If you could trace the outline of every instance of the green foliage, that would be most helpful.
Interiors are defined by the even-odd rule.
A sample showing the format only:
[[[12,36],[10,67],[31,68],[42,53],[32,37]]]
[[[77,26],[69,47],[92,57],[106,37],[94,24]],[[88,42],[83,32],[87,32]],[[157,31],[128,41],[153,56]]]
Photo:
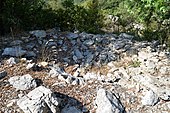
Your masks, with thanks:
[[[169,35],[170,24],[163,24],[168,20],[170,20],[170,4],[169,0],[132,0],[134,1],[130,0],[132,1],[127,2],[126,1],[127,5],[128,12],[135,17],[136,17],[135,20],[136,22],[141,23],[144,25],[145,25],[145,29],[143,32],[143,36],[149,40],[159,40],[163,43],[167,43],[168,37],[170,34]]]
[[[89,4],[88,2],[88,7],[84,7],[76,4],[75,5],[74,0],[63,0],[65,1],[57,0],[51,0],[47,1],[43,0],[33,0],[35,1],[27,0],[8,0],[6,1],[4,0],[2,7],[0,9],[1,10],[0,14],[0,18],[1,22],[0,25],[5,27],[3,28],[5,32],[9,32],[10,28],[15,29],[31,30],[32,29],[44,29],[58,26],[59,27],[63,30],[67,30],[71,31],[76,30],[89,32],[94,33],[99,32],[101,27],[102,27],[102,16],[99,11],[100,10],[99,8],[98,1],[90,0]],[[79,1],[79,3],[81,2],[83,1]]]
[[[134,62],[133,60],[131,64],[130,62],[130,66],[135,67],[133,68],[140,67],[141,63],[139,60],[134,60]]]
[[[101,27],[102,27],[102,16],[99,12],[98,6],[98,2],[96,1],[90,1],[87,6],[86,8],[82,6],[76,5],[74,4],[73,0],[65,0],[62,4],[63,8],[58,10],[57,9],[57,13],[58,17],[57,18],[59,27],[63,30],[68,30],[72,31],[75,30],[84,31],[88,32],[95,33],[99,32]]]
[[[63,30],[73,31],[75,30],[84,31],[92,33],[99,33],[102,27],[107,27],[116,26],[116,32],[120,33],[121,32],[126,32],[133,33],[142,38],[138,39],[148,40],[150,41],[159,39],[162,43],[166,43],[170,45],[170,4],[169,0],[121,0],[123,1],[117,0],[0,0],[1,4],[0,5],[0,31],[9,31],[11,27],[14,28],[27,30],[36,29],[44,29],[58,26]],[[118,21],[115,23],[109,22],[105,22],[107,26],[104,26],[104,15],[111,15],[119,17]],[[145,29],[134,28],[133,23],[142,25]]]
[[[6,0],[3,5],[2,7],[3,9],[1,13],[2,17],[2,23],[6,32],[8,32],[10,28],[17,29],[25,29],[25,30],[29,29],[43,28],[52,27],[52,24],[55,24],[55,15],[53,11],[49,9],[43,9],[45,2],[42,0],[33,0],[35,1],[27,0]],[[54,21],[49,21],[51,19]]]
[[[121,1],[113,0],[116,5],[113,8],[109,9],[106,8],[105,10],[106,14],[111,14],[115,16],[118,16],[119,18],[118,22],[113,24],[117,24],[118,28],[119,28],[119,32],[128,32],[135,33],[139,38],[139,36],[144,40],[150,40],[148,41],[155,40],[159,40],[163,43],[166,43],[170,45],[169,40],[170,40],[169,36],[170,30],[170,4],[169,0],[125,0]],[[139,24],[143,26],[143,29],[135,28],[133,26],[134,22],[135,24]],[[110,0],[106,0],[106,4]]]
[[[134,1],[130,0],[132,1],[126,2],[127,4],[128,11],[133,15],[138,15],[137,17],[138,21],[146,23],[147,27],[151,21],[152,17],[153,18],[157,21],[161,21],[170,17],[167,16],[170,14],[168,14],[170,10],[170,2],[169,4],[168,0],[132,0]]]

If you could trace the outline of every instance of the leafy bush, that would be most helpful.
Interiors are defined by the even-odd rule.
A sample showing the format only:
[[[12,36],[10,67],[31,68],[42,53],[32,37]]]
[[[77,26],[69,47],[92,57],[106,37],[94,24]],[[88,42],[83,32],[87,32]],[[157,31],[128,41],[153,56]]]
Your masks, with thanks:
[[[74,4],[74,0],[65,0],[60,4],[59,5],[58,1],[50,0],[52,2],[50,3],[45,2],[45,0],[33,0],[35,1],[29,0],[4,0],[0,9],[1,10],[0,14],[1,26],[4,26],[4,28],[0,27],[6,32],[9,32],[11,27],[15,32],[15,29],[26,30],[39,29],[43,29],[48,28],[59,26],[62,30],[67,30],[72,31],[76,29],[77,30],[95,33],[100,31],[100,29],[102,25],[102,15],[99,13],[98,2],[94,0],[90,0],[90,2],[88,2],[88,7],[86,8],[82,6],[76,5]],[[52,3],[56,3],[56,6],[53,6]]]
[[[88,32],[95,33],[99,32],[101,27],[102,27],[102,18],[103,18],[99,11],[99,9],[97,7],[97,1],[93,2],[94,1],[89,1],[88,6],[86,8],[82,6],[76,5],[74,4],[73,0],[65,0],[62,4],[63,8],[60,8],[57,12],[58,17],[57,18],[59,27],[63,30],[71,30],[71,31],[75,30],[84,31]]]
[[[35,1],[29,0],[4,0],[4,1],[2,4],[1,11],[0,16],[1,14],[1,19],[2,23],[0,24],[5,28],[3,28],[5,32],[9,32],[10,28],[17,29],[26,29],[24,30],[30,29],[51,27],[52,24],[56,25],[55,24],[55,14],[52,10],[48,9],[43,9],[45,2],[42,0],[33,0]],[[51,19],[54,21],[49,21]]]
[[[119,29],[115,29],[117,33],[123,32],[128,32],[133,34],[142,37],[138,39],[148,40],[150,41],[159,39],[162,43],[166,43],[170,45],[170,4],[169,0],[121,0],[123,1],[117,0],[47,0],[49,1],[41,0],[1,0],[0,9],[0,28],[1,34],[4,32],[9,32],[10,28],[17,29],[31,30],[34,29],[44,29],[58,26],[63,30],[67,30],[72,31],[76,30],[89,32],[92,33],[99,33],[102,27],[108,27],[115,26]],[[104,15],[111,15],[119,17],[117,23],[105,22],[107,26],[104,26]],[[144,29],[135,28],[134,24],[142,25]]]

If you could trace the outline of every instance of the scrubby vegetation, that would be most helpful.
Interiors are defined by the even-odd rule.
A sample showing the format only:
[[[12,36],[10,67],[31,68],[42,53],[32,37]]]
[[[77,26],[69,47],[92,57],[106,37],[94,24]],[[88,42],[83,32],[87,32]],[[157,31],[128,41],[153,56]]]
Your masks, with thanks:
[[[133,34],[138,37],[142,40],[159,40],[163,43],[170,43],[170,4],[169,0],[121,0],[123,1],[117,0],[32,0],[0,0],[1,4],[0,9],[0,26],[1,34],[8,33],[10,32],[10,29],[17,30],[25,30],[42,29],[46,29],[54,27],[60,27],[61,30],[73,31],[75,30],[84,31],[92,33],[99,33],[103,30],[106,32],[114,32],[118,33],[123,32],[128,32]]]

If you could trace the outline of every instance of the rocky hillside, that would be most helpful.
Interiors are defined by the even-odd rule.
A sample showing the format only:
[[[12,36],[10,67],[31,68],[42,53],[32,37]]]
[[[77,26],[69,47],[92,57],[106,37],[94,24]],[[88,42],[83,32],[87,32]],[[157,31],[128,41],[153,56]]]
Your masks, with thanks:
[[[84,33],[60,32],[54,29],[45,31],[41,30],[32,31],[28,34],[12,40],[4,40],[1,44],[2,49],[0,51],[1,56],[0,61],[0,109],[1,113],[80,113],[170,113],[170,54],[167,50],[166,45],[160,45],[159,41],[145,42],[141,42],[134,40],[134,36],[122,32],[120,35],[112,34],[97,35]]]

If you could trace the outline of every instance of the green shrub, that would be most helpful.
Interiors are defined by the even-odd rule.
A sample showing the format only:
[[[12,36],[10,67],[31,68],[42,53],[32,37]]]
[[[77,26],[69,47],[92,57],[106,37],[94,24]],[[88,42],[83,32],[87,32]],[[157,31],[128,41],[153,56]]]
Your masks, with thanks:
[[[128,65],[131,66],[135,68],[138,67],[140,67],[141,63],[139,60],[133,60],[135,61],[131,61],[133,62]]]
[[[17,29],[21,29],[28,30],[32,29],[41,28],[52,27],[53,24],[54,26],[56,22],[55,19],[55,13],[50,9],[44,9],[45,4],[44,0],[11,0],[8,0],[4,1],[1,9],[2,9],[0,14],[1,16],[2,23],[1,23],[4,28],[3,28],[5,32],[9,32],[10,30],[10,28]],[[53,21],[50,21],[51,20]]]
[[[77,5],[74,4],[73,0],[65,0],[62,4],[63,8],[60,8],[57,12],[58,17],[57,18],[59,27],[63,30],[67,30],[71,31],[78,30],[82,32],[83,31],[89,32],[92,33],[97,33],[99,32],[103,22],[102,21],[103,17],[100,13],[98,8],[97,7],[97,1],[94,2],[92,1],[89,2],[87,7],[85,7]]]

